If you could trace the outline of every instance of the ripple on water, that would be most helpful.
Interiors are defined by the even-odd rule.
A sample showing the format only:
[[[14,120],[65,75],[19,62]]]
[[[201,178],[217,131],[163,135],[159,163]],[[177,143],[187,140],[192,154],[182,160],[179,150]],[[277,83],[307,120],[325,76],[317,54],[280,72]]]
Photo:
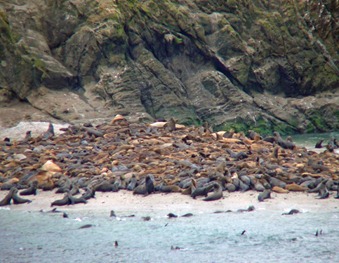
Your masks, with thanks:
[[[160,215],[152,215],[153,221],[143,221],[140,215],[124,220],[118,220],[104,216],[90,216],[82,214],[69,214],[69,218],[62,218],[62,214],[0,210],[1,227],[0,252],[5,262],[66,262],[141,262],[247,262],[339,262],[337,247],[339,239],[339,227],[336,213],[308,213],[289,216],[284,216],[265,211],[257,211],[249,213],[241,213],[201,214],[188,218],[181,218],[169,219]],[[92,224],[91,228],[78,229],[84,224]],[[316,229],[323,230],[321,235],[315,236]],[[118,247],[113,246],[116,239],[119,243]],[[246,229],[245,235],[240,234]],[[172,246],[179,249],[171,250]]]

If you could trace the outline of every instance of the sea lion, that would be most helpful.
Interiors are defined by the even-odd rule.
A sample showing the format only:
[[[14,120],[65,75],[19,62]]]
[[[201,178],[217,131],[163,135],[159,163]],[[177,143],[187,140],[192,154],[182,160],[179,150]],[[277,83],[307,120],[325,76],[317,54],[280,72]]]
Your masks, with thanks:
[[[291,215],[295,214],[300,213],[300,211],[296,209],[292,209],[287,213],[282,213],[282,215]]]
[[[70,202],[69,204],[73,205],[75,204],[82,203],[86,204],[87,202],[87,201],[83,196],[79,197],[78,198],[73,196],[69,194],[68,196],[69,198],[69,202]]]
[[[164,125],[164,129],[170,132],[174,131],[176,128],[176,123],[174,119],[172,118],[170,118],[168,122]]]
[[[207,197],[208,193],[210,192],[213,187],[213,184],[205,184],[207,185],[195,188],[191,194],[191,197],[195,199],[198,196],[203,196]]]
[[[29,188],[28,188],[24,190],[19,193],[21,195],[35,195],[37,194],[38,182],[39,181],[34,180],[36,181],[32,181],[30,184]]]
[[[87,200],[91,198],[94,198],[95,196],[95,191],[93,190],[89,187],[87,187],[86,190],[82,195],[83,198]]]
[[[135,174],[133,174],[127,186],[127,190],[132,191],[134,190],[137,184],[137,179]]]
[[[52,123],[49,123],[49,125],[47,130],[44,134],[43,132],[42,139],[43,140],[47,140],[55,136],[54,129],[54,127]]]
[[[274,186],[272,189],[273,192],[280,193],[289,193],[289,190],[284,189],[278,186]]]
[[[117,186],[113,183],[111,183],[107,181],[104,181],[100,183],[93,187],[94,192],[95,191],[102,192],[117,192],[119,190]]]
[[[133,194],[147,195],[153,192],[154,192],[154,186],[153,181],[150,175],[147,175],[145,181],[145,183],[138,186],[133,190]]]
[[[15,188],[13,187],[12,187],[5,197],[0,201],[0,206],[3,206],[10,205],[12,198],[13,193]]]
[[[179,192],[181,192],[181,188],[179,186],[175,185],[159,185],[157,188],[158,191],[166,193]]]
[[[316,143],[315,148],[323,148],[322,144],[324,140],[322,139],[320,140]]]
[[[274,133],[274,138],[276,143],[280,146],[285,149],[291,149],[291,150],[295,149],[296,146],[295,145],[291,140],[292,139],[284,140],[283,140],[278,132],[274,132],[273,135]]]
[[[202,200],[207,201],[213,201],[221,199],[223,196],[222,187],[218,182],[214,182],[216,183],[213,183],[213,189],[214,189],[213,193],[209,195],[205,198]]]
[[[258,195],[258,201],[261,202],[265,200],[266,199],[271,198],[271,190],[266,190],[264,191]]]
[[[66,193],[62,199],[56,200],[51,203],[51,207],[54,206],[60,206],[69,205],[71,202],[69,198],[69,193]]]
[[[299,185],[295,183],[291,183],[293,184],[287,184],[285,188],[287,189],[285,190],[291,191],[295,191],[295,192],[297,191],[302,192],[307,190],[302,186]]]
[[[329,192],[327,187],[326,184],[322,184],[322,186],[319,190],[318,196],[317,199],[325,199],[329,197]]]
[[[18,189],[16,188],[14,188],[12,196],[13,203],[16,204],[31,203],[32,201],[28,199],[26,199],[19,197],[17,193],[18,193]]]

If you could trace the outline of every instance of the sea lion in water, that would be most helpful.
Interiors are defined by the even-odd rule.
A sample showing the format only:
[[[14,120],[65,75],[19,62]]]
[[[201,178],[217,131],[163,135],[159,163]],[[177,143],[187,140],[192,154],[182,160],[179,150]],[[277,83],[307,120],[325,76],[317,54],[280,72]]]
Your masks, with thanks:
[[[264,190],[263,192],[258,195],[258,201],[261,202],[265,200],[266,199],[271,198],[271,190]]]
[[[35,195],[37,194],[38,182],[39,181],[34,180],[36,181],[31,182],[29,188],[28,188],[24,190],[19,193],[21,195]]]
[[[12,188],[11,188],[9,192],[7,194],[0,202],[0,206],[3,206],[10,205],[11,199],[12,201],[12,196],[14,191],[14,187]]]
[[[20,204],[27,203],[31,203],[32,201],[28,199],[21,198],[21,197],[17,195],[18,191],[18,189],[16,188],[13,189],[12,199],[14,204]]]
[[[213,183],[213,187],[214,189],[213,193],[208,196],[202,200],[207,201],[213,201],[221,199],[223,196],[222,187],[218,182],[214,182],[216,183]]]

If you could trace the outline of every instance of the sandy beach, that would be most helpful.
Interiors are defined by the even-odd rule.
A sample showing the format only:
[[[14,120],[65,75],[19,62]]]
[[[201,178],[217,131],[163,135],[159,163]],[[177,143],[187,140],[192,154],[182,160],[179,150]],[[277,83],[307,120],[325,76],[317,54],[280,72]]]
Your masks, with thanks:
[[[167,194],[160,193],[143,196],[133,195],[131,192],[122,190],[114,193],[105,193],[97,192],[95,198],[89,200],[87,204],[80,204],[58,207],[59,210],[79,212],[86,211],[101,212],[109,214],[112,209],[118,214],[123,213],[163,214],[166,215],[171,212],[179,215],[187,213],[199,214],[200,213],[212,213],[216,211],[225,211],[230,210],[235,211],[239,209],[245,209],[252,205],[258,210],[268,210],[279,213],[287,212],[293,209],[297,209],[301,212],[313,212],[315,213],[339,211],[339,206],[338,199],[334,199],[332,194],[329,198],[324,200],[316,199],[316,194],[298,193],[295,192],[286,194],[271,193],[272,198],[260,203],[257,199],[258,192],[253,191],[230,193],[224,192],[224,198],[220,200],[209,202],[202,201],[201,199],[194,199],[189,196],[175,193]],[[20,211],[24,210],[31,211],[46,211],[51,210],[50,204],[57,199],[61,199],[63,195],[48,191],[41,191],[35,196],[26,196],[25,198],[31,199],[33,203],[16,205],[5,206],[14,211]],[[0,197],[1,199],[6,195],[8,191],[0,191]]]

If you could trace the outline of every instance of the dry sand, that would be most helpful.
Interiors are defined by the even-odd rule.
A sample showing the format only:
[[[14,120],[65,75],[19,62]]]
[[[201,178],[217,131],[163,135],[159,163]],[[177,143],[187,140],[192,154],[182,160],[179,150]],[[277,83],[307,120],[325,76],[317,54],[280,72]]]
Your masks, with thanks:
[[[118,213],[135,213],[166,214],[170,212],[181,215],[187,213],[199,214],[200,213],[212,213],[216,211],[223,211],[230,210],[235,211],[239,209],[246,209],[251,205],[255,206],[255,210],[268,210],[280,213],[287,212],[294,208],[304,212],[320,213],[325,212],[339,212],[339,199],[334,199],[332,194],[328,199],[321,200],[316,198],[316,194],[298,193],[294,192],[286,194],[280,194],[272,193],[271,198],[259,203],[257,197],[258,193],[253,191],[229,193],[224,192],[224,198],[220,200],[209,202],[202,201],[201,199],[193,199],[189,196],[175,193],[167,194],[157,193],[145,197],[134,195],[131,192],[122,190],[114,193],[106,193],[96,192],[96,199],[90,199],[87,204],[79,204],[67,206],[63,206],[57,209],[64,211],[71,211],[78,212],[85,211],[109,213],[112,209]],[[14,211],[46,211],[51,210],[50,205],[52,201],[63,198],[63,194],[56,194],[50,191],[48,192],[39,191],[38,196],[24,196],[32,201],[33,203],[17,205],[10,205],[6,207]],[[0,200],[6,195],[8,191],[0,191]]]

